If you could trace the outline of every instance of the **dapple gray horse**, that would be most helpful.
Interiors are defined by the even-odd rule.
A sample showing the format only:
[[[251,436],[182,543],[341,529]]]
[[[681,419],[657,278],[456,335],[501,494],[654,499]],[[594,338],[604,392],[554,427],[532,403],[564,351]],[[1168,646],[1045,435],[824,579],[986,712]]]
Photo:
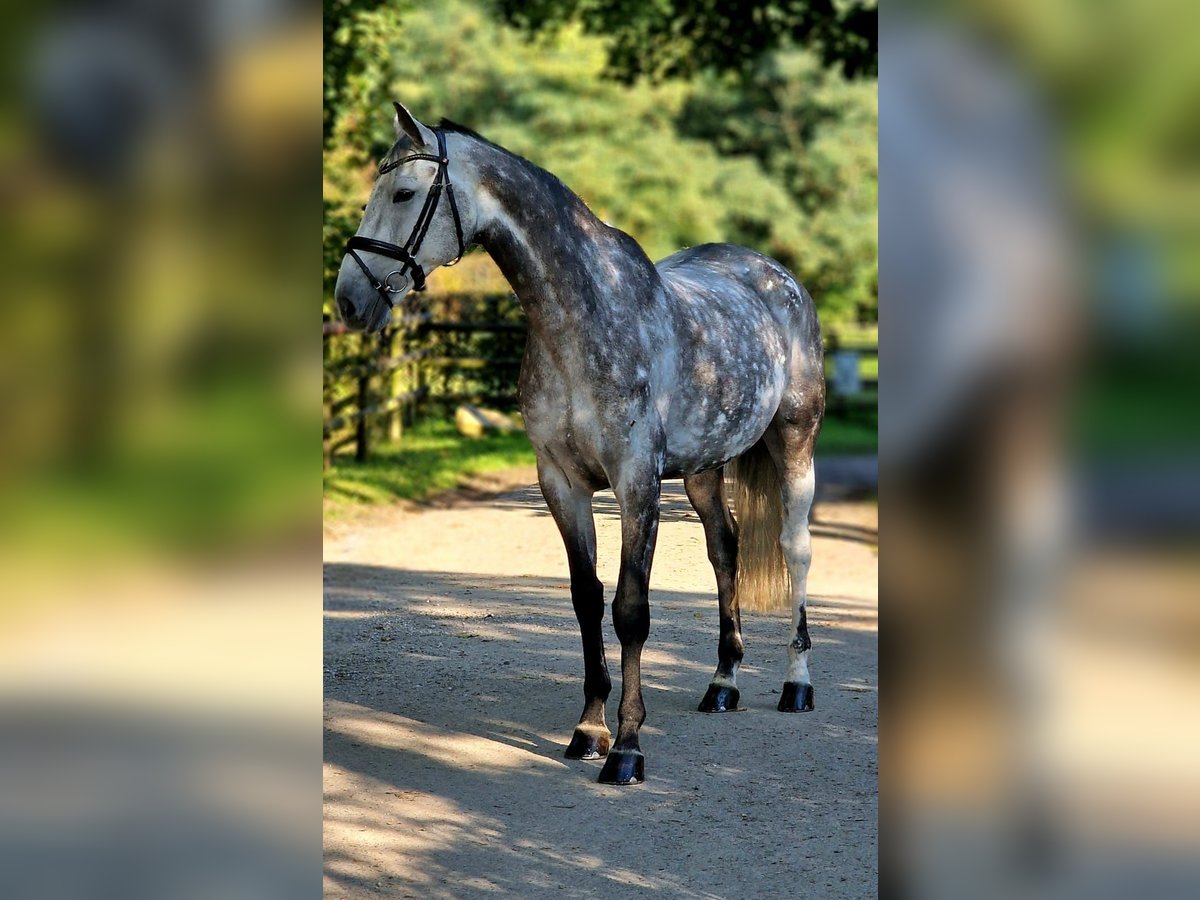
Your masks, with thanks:
[[[602,222],[556,176],[456,125],[427,127],[396,103],[396,144],[382,166],[357,233],[348,243],[335,290],[336,303],[347,326],[377,332],[389,322],[393,305],[425,281],[425,273],[459,258],[474,243],[490,253],[519,298],[530,328],[520,379],[521,408],[537,460],[541,490],[566,544],[573,603],[583,638],[585,706],[565,755],[586,760],[607,756],[598,780],[623,785],[643,781],[641,653],[649,631],[648,583],[656,539],[661,480],[680,477],[703,525],[717,582],[720,622],[717,670],[699,708],[709,713],[736,709],[740,698],[736,677],[743,654],[739,607],[789,602],[793,613],[788,670],[778,706],[783,712],[812,709],[805,585],[811,555],[808,519],[814,492],[813,450],[824,409],[822,346],[816,310],[809,294],[783,266],[749,249],[726,244],[692,247],[653,264],[632,237]],[[622,690],[615,743],[604,720],[611,684],[602,639],[604,590],[597,578],[592,496],[610,486],[621,509],[621,569],[613,603],[613,624],[621,646]],[[728,465],[737,488],[737,523],[725,502],[724,473]]]

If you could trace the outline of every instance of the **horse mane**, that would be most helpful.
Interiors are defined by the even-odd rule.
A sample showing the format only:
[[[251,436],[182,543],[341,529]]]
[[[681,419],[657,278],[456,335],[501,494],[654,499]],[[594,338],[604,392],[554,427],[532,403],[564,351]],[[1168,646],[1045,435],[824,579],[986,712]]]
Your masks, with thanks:
[[[443,117],[435,127],[448,133],[456,133],[473,139],[517,162],[547,184],[564,193],[566,197],[580,204],[590,215],[594,215],[581,198],[556,175],[529,159],[491,141],[473,129]]]
[[[441,118],[434,127],[438,130],[448,133],[454,133],[467,136],[517,159],[523,159],[514,153],[488,139],[475,130],[446,118]],[[412,148],[412,140],[406,135],[402,135],[389,149],[381,161],[381,165],[397,160]]]
[[[443,117],[435,127],[448,133],[455,133],[469,137],[503,153],[508,156],[536,166],[537,165],[502,146],[491,141],[473,129]]]
[[[443,131],[461,134],[469,136],[494,146],[498,146],[489,141],[475,130],[446,118],[442,118],[438,123],[436,127]]]
[[[558,176],[528,159],[502,146],[491,141],[473,129],[443,117],[433,127],[444,132],[466,136],[502,154],[509,159],[515,161],[529,173],[543,182],[552,189],[562,193],[564,202],[578,204],[590,216],[596,216],[581,198],[567,185]],[[412,142],[405,134],[395,143],[381,162],[381,166],[398,159],[405,153],[411,150]]]

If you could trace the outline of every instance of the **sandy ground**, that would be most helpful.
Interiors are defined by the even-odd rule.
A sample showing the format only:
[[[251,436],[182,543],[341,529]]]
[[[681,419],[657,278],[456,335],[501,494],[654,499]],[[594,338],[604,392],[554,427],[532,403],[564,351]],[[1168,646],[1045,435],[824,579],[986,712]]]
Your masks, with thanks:
[[[702,529],[677,482],[666,486],[651,592],[652,630],[644,654],[646,784],[622,788],[595,784],[600,762],[567,761],[562,754],[582,705],[582,663],[560,538],[535,486],[424,510],[391,508],[327,527],[325,550],[325,889],[327,897],[780,897],[866,898],[877,894],[877,669],[876,506],[870,503],[820,498],[814,512],[814,558],[809,585],[816,711],[792,716],[774,711],[786,660],[787,614],[745,615],[747,654],[739,679],[744,711],[710,716],[694,711],[715,665],[718,628],[714,576],[706,558]],[[601,575],[610,599],[618,566],[619,520],[608,492],[595,502]],[[606,636],[615,681],[608,722],[615,730],[619,648],[609,623]]]

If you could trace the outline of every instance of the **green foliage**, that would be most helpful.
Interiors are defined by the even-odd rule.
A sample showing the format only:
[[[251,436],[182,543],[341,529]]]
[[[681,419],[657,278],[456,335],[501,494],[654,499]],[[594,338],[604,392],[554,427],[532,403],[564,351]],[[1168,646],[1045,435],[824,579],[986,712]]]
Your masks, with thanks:
[[[356,227],[377,161],[393,141],[389,101],[399,99],[428,121],[444,116],[468,125],[558,175],[604,219],[635,236],[653,259],[708,240],[742,243],[772,255],[791,267],[815,296],[827,327],[876,316],[876,82],[851,82],[822,66],[811,53],[795,51],[768,57],[743,80],[713,75],[627,84],[604,78],[611,43],[569,23],[534,43],[520,30],[500,23],[480,0],[453,0],[420,8],[346,0],[336,6],[332,30],[340,83],[327,89],[325,276],[330,291],[341,259],[341,243]]]
[[[349,71],[354,68],[358,58],[354,41],[354,24],[359,14],[380,7],[386,0],[323,0],[323,64],[324,73],[323,135],[325,140],[329,138],[333,123],[341,106],[341,93]],[[391,9],[397,11],[410,7],[408,0],[390,0]]]
[[[738,78],[708,76],[690,96],[681,121],[681,132],[714,145],[724,155],[751,156],[770,180],[782,186],[799,211],[797,232],[768,250],[799,275],[821,307],[825,323],[877,319],[877,235],[878,169],[877,160],[878,106],[875,82],[852,83],[818,65],[811,55],[793,51],[772,56]]]
[[[746,63],[790,44],[804,44],[818,50],[825,66],[839,67],[850,75],[874,75],[877,71],[877,0],[740,0],[735,4],[722,0],[544,0],[496,0],[504,19],[531,32],[555,30],[578,20],[589,33],[611,37],[609,60],[611,73],[630,83],[641,77],[688,77],[706,69],[739,72]]]
[[[814,452],[819,456],[846,455],[865,455],[876,454],[878,450],[878,415],[876,407],[864,406],[827,412]]]

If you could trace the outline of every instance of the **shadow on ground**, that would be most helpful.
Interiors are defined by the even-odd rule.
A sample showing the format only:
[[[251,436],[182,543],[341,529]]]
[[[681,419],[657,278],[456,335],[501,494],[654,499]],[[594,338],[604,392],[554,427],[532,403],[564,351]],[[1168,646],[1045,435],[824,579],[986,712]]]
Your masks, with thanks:
[[[782,615],[746,616],[747,661],[741,677],[743,712],[708,717],[694,711],[714,665],[717,619],[713,596],[652,589],[652,628],[644,659],[646,784],[620,789],[594,784],[600,763],[567,761],[561,755],[582,704],[581,654],[566,579],[486,577],[343,563],[326,565],[326,889],[330,897],[596,896],[602,892],[667,897],[781,896],[864,897],[876,891],[876,604],[842,596],[811,598],[817,711],[789,716],[774,711],[784,667],[787,622]],[[609,706],[610,726],[615,726],[619,648],[608,624],[605,634],[615,683]],[[694,515],[681,496],[664,502],[664,517]],[[521,492],[494,502],[531,505]],[[873,534],[852,533],[844,539],[874,542]],[[597,503],[597,516],[616,514]]]
[[[822,498],[818,495],[810,525],[813,537],[826,537],[862,543],[874,546],[878,544],[877,529],[842,522],[824,521],[821,517]],[[680,481],[663,483],[660,504],[660,522],[666,524],[683,521],[699,522]],[[546,517],[550,516],[538,487],[532,485],[490,500],[490,504],[499,509],[511,509]],[[594,517],[619,520],[621,511],[611,490],[604,490],[594,495],[592,502]]]

